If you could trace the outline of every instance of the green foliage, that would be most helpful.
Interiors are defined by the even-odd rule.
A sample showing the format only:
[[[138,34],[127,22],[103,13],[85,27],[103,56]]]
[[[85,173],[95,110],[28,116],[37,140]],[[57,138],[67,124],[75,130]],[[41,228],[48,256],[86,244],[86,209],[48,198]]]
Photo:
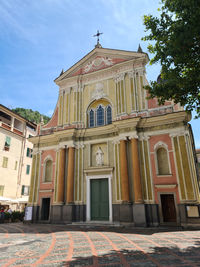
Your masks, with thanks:
[[[48,116],[41,114],[37,111],[33,111],[32,109],[16,108],[11,110],[15,112],[26,119],[30,121],[39,124],[41,120],[41,116],[43,116],[44,124],[45,124],[51,119]]]
[[[9,220],[11,218],[11,214],[9,212],[5,212],[4,215],[4,220]]]
[[[155,18],[151,15],[144,15],[144,24],[148,33],[148,35],[142,39],[146,41],[154,41],[148,47],[149,52],[155,55],[154,56],[149,63],[152,64],[159,62],[161,65],[161,83],[151,82],[150,86],[146,86],[152,98],[157,97],[160,104],[163,104],[165,100],[174,100],[175,103],[179,103],[183,106],[185,106],[187,111],[195,110],[200,118],[200,25],[199,21],[200,17],[200,0],[161,0],[162,7],[159,11],[161,16]]]
[[[12,222],[18,221],[20,221],[18,220],[23,221],[24,216],[24,212],[17,211],[13,211],[11,216],[12,220]]]

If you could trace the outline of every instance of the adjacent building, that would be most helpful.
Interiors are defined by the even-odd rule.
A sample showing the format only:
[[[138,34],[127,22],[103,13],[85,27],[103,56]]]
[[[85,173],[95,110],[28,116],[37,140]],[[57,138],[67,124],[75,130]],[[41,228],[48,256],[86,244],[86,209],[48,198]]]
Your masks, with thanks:
[[[23,209],[23,207],[28,201],[30,182],[32,159],[32,151],[33,145],[28,140],[28,138],[36,135],[36,124],[33,123],[25,119],[12,111],[8,108],[0,104],[0,204],[12,206],[13,209]]]
[[[48,124],[41,126],[39,135],[30,139],[34,146],[33,151],[33,161],[29,205],[33,210],[33,222],[43,221],[55,223],[69,223],[76,222],[121,223],[139,226],[156,226],[164,224],[186,225],[200,222],[199,214],[200,204],[199,187],[194,152],[193,138],[189,122],[191,118],[180,106],[168,100],[163,106],[159,106],[157,99],[148,99],[148,94],[144,87],[147,83],[145,67],[149,59],[147,54],[142,52],[141,48],[136,52],[104,48],[98,43],[94,49],[66,71],[62,71],[59,77],[54,80],[59,87],[59,94],[54,113]]]

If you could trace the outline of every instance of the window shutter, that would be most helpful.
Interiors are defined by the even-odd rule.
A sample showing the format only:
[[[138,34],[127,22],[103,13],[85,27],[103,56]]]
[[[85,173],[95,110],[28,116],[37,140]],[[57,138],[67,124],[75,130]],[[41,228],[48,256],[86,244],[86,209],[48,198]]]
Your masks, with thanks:
[[[26,170],[26,174],[29,174],[30,170],[30,165],[27,165]]]
[[[29,154],[29,148],[27,148],[27,152],[26,155],[28,158]]]
[[[10,146],[11,140],[11,138],[7,136],[6,137],[6,145],[9,146]]]
[[[24,190],[25,186],[23,184],[22,186],[21,195],[24,195]]]

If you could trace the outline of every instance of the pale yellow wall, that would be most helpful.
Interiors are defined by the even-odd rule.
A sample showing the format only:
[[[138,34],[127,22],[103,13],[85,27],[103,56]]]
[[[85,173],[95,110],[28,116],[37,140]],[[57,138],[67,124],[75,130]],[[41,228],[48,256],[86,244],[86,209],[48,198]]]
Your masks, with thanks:
[[[83,87],[71,87],[66,92],[60,91],[60,94],[58,104],[59,109],[58,122],[60,126],[78,123],[84,123],[85,126],[87,126],[87,112],[88,108],[94,100],[93,95],[96,91],[96,87],[98,84],[102,84],[103,92],[104,96],[102,97],[108,100],[112,106],[112,116],[114,121],[117,116],[128,115],[135,111],[141,111],[146,109],[147,105],[146,95],[146,91],[142,88],[144,83],[144,76],[138,73],[137,75],[131,76],[127,73],[124,73],[120,81],[113,78],[111,78],[88,84],[84,84]]]
[[[14,199],[21,197],[21,191],[22,185],[30,186],[31,167],[32,163],[32,158],[26,157],[27,147],[33,148],[33,144],[26,139],[25,145],[22,149],[22,137],[19,136],[9,131],[7,131],[0,127],[0,185],[4,185],[4,192],[3,196]],[[6,135],[11,137],[11,142],[9,151],[4,151],[4,147]],[[8,164],[7,168],[3,168],[2,165],[3,161],[3,157],[8,157]],[[28,129],[27,132],[27,138],[31,133],[32,137],[36,133]],[[30,164],[30,171],[28,176],[26,173],[26,165]],[[17,170],[15,170],[15,163],[17,160]],[[22,167],[22,172],[19,172],[20,168],[20,163]],[[20,162],[20,156],[23,155],[23,160],[22,158]],[[19,186],[16,185],[19,178]],[[21,154],[23,148],[24,152],[23,154]]]
[[[21,142],[22,138],[10,132],[4,130],[4,129],[0,128],[0,185],[4,185],[4,192],[3,196],[6,197],[11,198],[16,198],[17,180],[21,149]],[[5,140],[6,136],[7,136],[11,137],[11,141],[10,150],[5,152],[4,148]],[[8,164],[7,168],[3,168],[2,165],[3,161],[3,157],[7,157],[8,159]],[[15,161],[19,161],[18,162],[17,170],[13,169],[15,168]]]

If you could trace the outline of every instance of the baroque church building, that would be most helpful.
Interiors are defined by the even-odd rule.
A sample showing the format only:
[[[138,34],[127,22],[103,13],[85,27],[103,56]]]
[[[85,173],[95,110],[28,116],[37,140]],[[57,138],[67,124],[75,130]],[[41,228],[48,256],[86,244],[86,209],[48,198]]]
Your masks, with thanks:
[[[171,101],[167,101],[163,106],[159,106],[157,99],[147,99],[148,94],[144,87],[147,83],[145,72],[145,66],[148,62],[148,55],[139,48],[137,52],[103,48],[98,42],[96,47],[79,61],[66,71],[62,71],[59,77],[54,80],[59,87],[59,95],[53,116],[48,124],[40,126],[39,135],[30,139],[34,146],[30,194],[28,207],[32,207],[32,222],[66,223],[80,222],[91,223],[106,223],[129,224],[135,226],[156,226],[164,224],[186,225],[200,222],[200,197],[193,137],[189,122],[191,118],[179,104],[175,104]]]

